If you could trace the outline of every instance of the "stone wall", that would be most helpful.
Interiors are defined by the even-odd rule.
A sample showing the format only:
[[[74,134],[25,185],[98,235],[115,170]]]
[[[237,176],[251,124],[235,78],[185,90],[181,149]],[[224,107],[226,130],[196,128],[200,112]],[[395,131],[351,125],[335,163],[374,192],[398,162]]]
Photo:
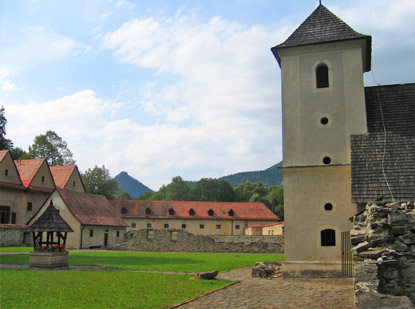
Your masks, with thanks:
[[[355,275],[355,299],[357,308],[412,308],[415,301],[415,217],[414,204],[408,203],[400,204],[396,203],[382,204],[368,203],[365,210],[353,217],[353,228],[351,232],[351,239],[355,261],[354,271]]]
[[[246,238],[239,236],[218,237],[217,241],[214,237],[192,234],[180,229],[142,229],[135,231],[131,231],[126,234],[127,241],[119,245],[114,245],[108,249],[112,250],[150,251],[157,252],[220,252],[255,253],[283,253],[283,238],[280,236],[271,237],[267,236],[265,241],[259,237],[253,237]]]
[[[32,246],[32,237],[31,233],[27,233],[26,230],[28,227],[27,225],[23,225],[1,224],[0,227],[0,247],[17,246]]]

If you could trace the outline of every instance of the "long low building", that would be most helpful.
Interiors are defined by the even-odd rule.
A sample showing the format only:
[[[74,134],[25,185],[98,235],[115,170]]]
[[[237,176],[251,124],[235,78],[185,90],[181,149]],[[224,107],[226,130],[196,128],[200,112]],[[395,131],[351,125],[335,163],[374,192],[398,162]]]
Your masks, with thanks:
[[[246,227],[253,225],[263,225],[275,223],[281,221],[279,217],[272,212],[268,207],[261,203],[211,202],[185,201],[135,201],[119,200],[111,202],[119,212],[122,218],[128,225],[127,231],[148,228],[152,228],[167,229],[171,228],[178,229],[183,229],[195,235],[244,235]]]

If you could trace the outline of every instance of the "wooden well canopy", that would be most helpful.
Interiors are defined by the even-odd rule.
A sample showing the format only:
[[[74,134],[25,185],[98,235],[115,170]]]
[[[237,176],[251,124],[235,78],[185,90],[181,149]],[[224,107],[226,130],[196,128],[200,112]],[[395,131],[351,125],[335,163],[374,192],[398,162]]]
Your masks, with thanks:
[[[44,249],[50,251],[57,249],[63,249],[65,248],[67,233],[73,231],[72,229],[61,216],[58,211],[54,206],[52,200],[49,206],[44,212],[28,229],[28,231],[33,233],[33,240],[35,252],[40,249]],[[43,240],[43,233],[46,233],[46,241]]]

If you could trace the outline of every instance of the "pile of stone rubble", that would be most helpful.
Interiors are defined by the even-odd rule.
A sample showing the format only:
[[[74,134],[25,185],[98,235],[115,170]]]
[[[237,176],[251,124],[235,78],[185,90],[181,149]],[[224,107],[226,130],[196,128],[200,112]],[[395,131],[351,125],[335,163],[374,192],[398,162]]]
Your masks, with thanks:
[[[252,270],[252,277],[269,278],[273,278],[280,277],[282,274],[281,263],[271,262],[257,262]]]
[[[368,305],[381,307],[390,306],[397,308],[413,308],[411,302],[415,303],[415,212],[413,203],[392,203],[384,204],[368,203],[365,210],[353,217],[353,228],[351,232],[351,239],[355,261],[354,271],[355,275],[355,288],[356,306],[361,309]]]

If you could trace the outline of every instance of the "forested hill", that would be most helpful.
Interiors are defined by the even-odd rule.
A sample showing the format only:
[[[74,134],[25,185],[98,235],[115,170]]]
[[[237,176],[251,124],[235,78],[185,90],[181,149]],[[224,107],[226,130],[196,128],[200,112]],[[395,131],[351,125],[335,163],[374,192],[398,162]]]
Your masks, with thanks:
[[[261,182],[267,187],[274,185],[280,186],[282,183],[282,175],[278,167],[282,167],[282,162],[281,162],[269,168],[261,171],[243,172],[237,173],[232,175],[226,176],[219,178],[219,180],[226,180],[231,186],[235,187],[239,184],[248,182],[253,183]]]
[[[115,177],[118,181],[119,186],[123,191],[127,192],[134,198],[141,195],[145,192],[155,192],[143,184],[139,181],[129,175],[128,174],[128,173],[123,171],[116,176]]]

